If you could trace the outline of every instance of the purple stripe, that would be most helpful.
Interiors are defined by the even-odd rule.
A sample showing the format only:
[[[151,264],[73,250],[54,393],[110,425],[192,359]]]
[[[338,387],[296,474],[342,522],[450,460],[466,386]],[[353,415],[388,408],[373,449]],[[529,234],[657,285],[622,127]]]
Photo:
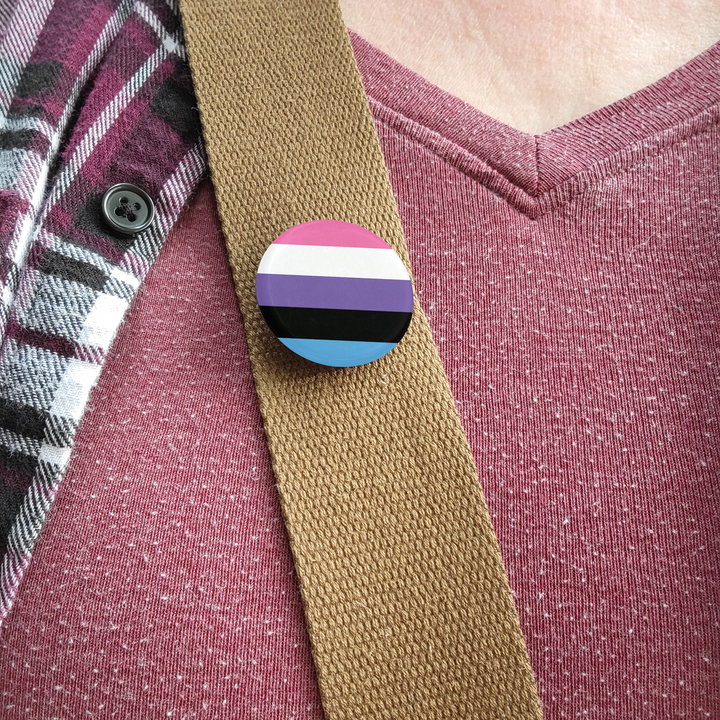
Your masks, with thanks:
[[[412,312],[413,308],[412,286],[410,280],[350,278],[288,275],[257,274],[256,287],[258,304],[263,306],[385,311],[390,312]]]

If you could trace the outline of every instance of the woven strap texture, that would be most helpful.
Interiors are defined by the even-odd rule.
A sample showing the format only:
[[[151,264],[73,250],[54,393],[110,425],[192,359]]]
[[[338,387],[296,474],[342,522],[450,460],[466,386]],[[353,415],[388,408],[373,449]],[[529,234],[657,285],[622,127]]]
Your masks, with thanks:
[[[521,630],[477,474],[426,318],[418,304],[408,334],[390,354],[368,366],[345,369],[320,367],[291,354],[268,332],[255,303],[255,272],[266,248],[280,233],[301,222],[329,217],[362,225],[388,241],[409,267],[408,254],[373,122],[336,0],[181,0],[181,10],[214,185],[236,288],[245,323],[252,365],[280,497],[300,585],[325,714],[328,720],[378,718],[394,719],[541,718],[541,710]]]

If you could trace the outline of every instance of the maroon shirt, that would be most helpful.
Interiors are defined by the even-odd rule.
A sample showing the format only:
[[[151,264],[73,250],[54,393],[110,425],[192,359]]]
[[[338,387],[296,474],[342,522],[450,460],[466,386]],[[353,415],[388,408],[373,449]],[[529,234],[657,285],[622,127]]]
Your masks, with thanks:
[[[415,75],[355,36],[354,44],[406,232],[418,295],[429,320],[472,448],[504,557],[547,718],[706,718],[720,715],[718,601],[718,293],[720,44],[649,88],[539,137],[526,135],[489,118]],[[302,613],[253,386],[242,327],[207,182],[162,251],[113,348],[80,431],[74,458],[3,633],[3,717],[150,716],[318,719],[322,716]]]

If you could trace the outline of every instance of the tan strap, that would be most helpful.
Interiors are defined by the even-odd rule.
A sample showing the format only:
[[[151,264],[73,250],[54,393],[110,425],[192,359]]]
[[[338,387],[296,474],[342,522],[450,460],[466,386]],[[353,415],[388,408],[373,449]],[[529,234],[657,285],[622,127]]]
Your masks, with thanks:
[[[390,243],[409,267],[407,250],[375,130],[336,0],[182,0],[181,8],[216,195],[248,339],[250,355],[285,520],[297,571],[327,720],[507,718],[513,720],[542,717],[534,681],[494,533],[470,453],[426,318],[418,306],[408,334],[393,352],[370,365],[344,370],[310,364],[286,350],[267,330],[256,305],[254,278],[262,253],[280,233],[301,222],[330,217],[364,226]]]

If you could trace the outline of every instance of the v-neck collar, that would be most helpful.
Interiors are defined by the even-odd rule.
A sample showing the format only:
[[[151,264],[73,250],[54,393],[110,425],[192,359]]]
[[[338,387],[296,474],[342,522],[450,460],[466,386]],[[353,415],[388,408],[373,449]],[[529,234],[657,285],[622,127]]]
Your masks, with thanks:
[[[524,133],[491,117],[431,83],[351,32],[351,39],[362,78],[376,118],[409,135],[484,184],[530,217],[538,217],[554,209],[602,177],[619,172],[648,154],[654,154],[671,145],[717,124],[720,119],[720,42],[658,81],[624,98],[573,121],[538,135]]]

